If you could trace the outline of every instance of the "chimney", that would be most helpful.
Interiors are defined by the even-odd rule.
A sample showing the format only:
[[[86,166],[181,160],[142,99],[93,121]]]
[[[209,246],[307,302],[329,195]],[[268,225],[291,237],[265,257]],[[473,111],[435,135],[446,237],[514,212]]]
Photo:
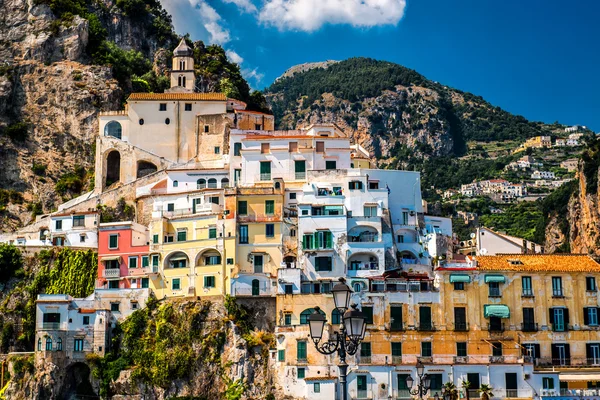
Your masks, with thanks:
[[[522,254],[527,254],[527,242],[524,238],[522,241]]]

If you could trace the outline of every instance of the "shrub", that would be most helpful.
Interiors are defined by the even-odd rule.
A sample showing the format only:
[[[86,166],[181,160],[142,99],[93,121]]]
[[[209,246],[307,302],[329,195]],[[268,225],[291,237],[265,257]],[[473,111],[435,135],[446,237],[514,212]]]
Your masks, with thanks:
[[[2,133],[10,138],[15,141],[22,142],[26,140],[28,133],[28,129],[29,127],[27,123],[23,122],[17,122],[19,123],[12,124],[8,126],[4,129]]]
[[[45,175],[45,173],[47,169],[47,165],[43,164],[36,164],[34,160],[34,162],[32,168],[32,170],[36,175],[41,176]]]
[[[32,213],[32,217],[43,214],[43,207],[41,202],[36,202],[32,203],[29,203],[27,206],[27,210],[31,212]]]
[[[0,243],[0,282],[5,282],[9,280],[13,275],[14,277],[15,272],[23,267],[23,259],[20,250],[16,246],[8,244]]]
[[[55,186],[55,190],[62,196],[66,195],[67,193],[76,194],[80,194],[84,186],[85,170],[80,166],[76,166],[74,171],[68,172],[62,175],[57,182]]]

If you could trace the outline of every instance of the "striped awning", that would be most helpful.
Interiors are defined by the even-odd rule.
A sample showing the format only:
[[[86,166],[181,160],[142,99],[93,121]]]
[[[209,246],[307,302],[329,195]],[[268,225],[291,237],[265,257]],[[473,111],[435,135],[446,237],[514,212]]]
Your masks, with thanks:
[[[461,282],[465,283],[469,283],[471,282],[471,278],[469,275],[465,274],[451,274],[450,277],[450,283]]]
[[[559,380],[562,382],[581,382],[596,381],[600,381],[600,373],[582,374],[570,373],[572,374],[565,374],[561,373],[559,376]]]
[[[491,275],[487,274],[489,275],[485,275],[485,283],[496,282],[501,283],[505,283],[506,279],[504,276],[500,275]]]
[[[484,305],[484,317],[487,318],[491,317],[508,318],[510,317],[510,311],[508,306],[499,304],[494,304],[490,305]]]

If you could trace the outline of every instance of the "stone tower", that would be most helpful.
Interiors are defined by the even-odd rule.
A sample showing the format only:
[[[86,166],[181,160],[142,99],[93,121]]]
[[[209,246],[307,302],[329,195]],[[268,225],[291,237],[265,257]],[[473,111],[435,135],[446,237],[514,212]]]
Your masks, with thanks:
[[[183,38],[182,38],[179,44],[173,52],[173,62],[170,76],[171,78],[171,89],[175,89],[177,91],[182,91],[193,92],[195,87],[195,79],[194,68],[193,51],[187,44]]]

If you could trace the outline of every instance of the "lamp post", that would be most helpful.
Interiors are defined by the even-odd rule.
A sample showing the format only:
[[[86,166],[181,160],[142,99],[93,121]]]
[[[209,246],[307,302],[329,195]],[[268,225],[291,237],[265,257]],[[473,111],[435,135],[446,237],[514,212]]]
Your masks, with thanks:
[[[321,313],[319,307],[314,307],[315,311],[308,318],[311,338],[318,352],[325,355],[333,354],[336,350],[339,358],[338,369],[339,367],[339,380],[341,395],[341,400],[347,400],[347,384],[346,380],[347,372],[346,354],[353,355],[357,352],[361,341],[364,339],[366,328],[365,318],[362,312],[360,312],[355,304],[350,307],[350,298],[352,291],[346,283],[344,278],[340,278],[340,282],[335,285],[331,291],[333,295],[335,307],[339,313],[343,315],[343,320],[339,332],[334,332],[327,341],[321,342],[326,321],[326,317]]]
[[[426,374],[424,374],[424,365],[419,360],[416,365],[417,375],[419,382],[416,388],[412,389],[414,383],[414,379],[409,375],[407,376],[406,381],[406,385],[411,395],[416,396],[420,399],[423,399],[423,396],[429,391],[431,382],[430,377]]]

